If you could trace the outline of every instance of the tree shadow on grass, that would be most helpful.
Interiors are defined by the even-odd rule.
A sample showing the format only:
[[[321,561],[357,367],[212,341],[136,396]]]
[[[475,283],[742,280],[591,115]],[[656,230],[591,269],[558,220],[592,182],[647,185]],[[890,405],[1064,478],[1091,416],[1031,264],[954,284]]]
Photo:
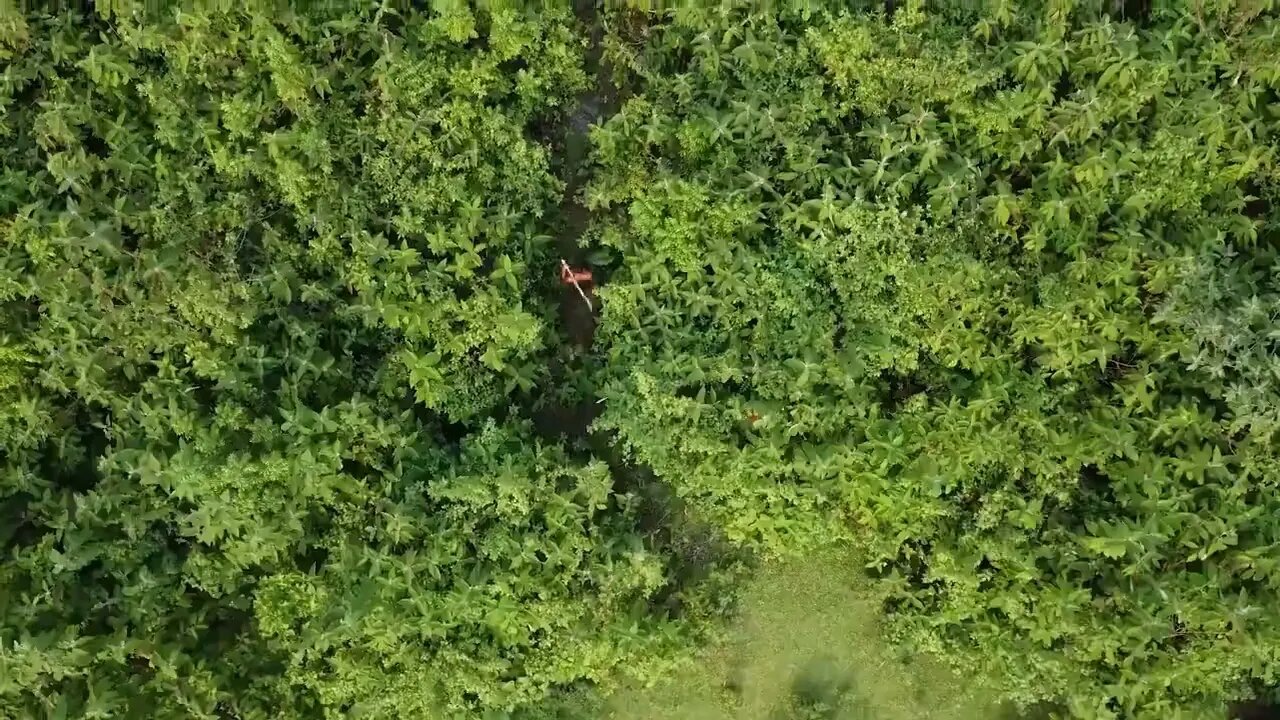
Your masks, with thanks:
[[[1275,704],[1265,701],[1259,700],[1246,703],[1238,703],[1231,708],[1229,717],[1233,720],[1280,720],[1280,704]]]
[[[1004,706],[997,720],[1054,720],[1060,717],[1065,717],[1066,709],[1058,705],[1051,703],[1038,703],[1032,706],[1020,708],[1012,705]]]
[[[854,675],[830,657],[818,657],[807,662],[795,675],[791,683],[789,694],[774,712],[771,720],[875,720],[869,705],[857,695]]]

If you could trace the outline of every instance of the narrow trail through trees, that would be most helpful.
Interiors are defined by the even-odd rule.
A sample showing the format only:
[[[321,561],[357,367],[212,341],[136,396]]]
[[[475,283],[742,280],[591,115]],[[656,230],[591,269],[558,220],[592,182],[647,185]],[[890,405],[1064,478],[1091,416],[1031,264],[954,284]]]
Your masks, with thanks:
[[[611,81],[609,69],[603,59],[602,42],[604,30],[594,2],[579,0],[576,4],[576,12],[580,20],[589,30],[589,45],[586,55],[587,70],[594,78],[594,84],[576,98],[576,105],[568,115],[563,130],[562,178],[566,184],[560,208],[562,227],[556,243],[560,258],[574,268],[581,268],[587,263],[583,237],[590,227],[591,212],[583,203],[582,192],[589,177],[590,149],[590,126],[616,111],[618,94]],[[587,349],[593,339],[596,321],[594,303],[587,303],[572,285],[563,285],[560,304],[563,328],[568,338],[577,346]]]
[[[583,203],[582,192],[589,178],[590,148],[589,132],[592,125],[617,110],[618,94],[612,83],[610,72],[603,59],[602,44],[604,31],[596,4],[590,0],[577,0],[574,11],[582,25],[588,29],[589,44],[585,56],[586,69],[595,81],[576,100],[560,125],[549,130],[547,140],[558,155],[559,174],[565,186],[560,206],[555,246],[557,255],[556,265],[545,270],[559,275],[561,261],[576,270],[587,266],[587,251],[583,237],[591,226],[591,212]],[[570,376],[582,369],[583,355],[589,353],[593,342],[600,305],[594,296],[594,284],[559,284],[557,303],[560,336],[570,346],[552,360],[551,381],[558,387],[578,386],[582,378]],[[537,411],[534,418],[539,433],[546,437],[560,437],[573,441],[587,441],[590,425],[599,412],[596,395],[587,391],[571,401],[554,403]]]
[[[585,56],[586,69],[595,82],[579,96],[559,127],[550,129],[545,139],[557,154],[559,174],[565,185],[559,212],[556,240],[557,266],[546,270],[559,275],[561,259],[574,270],[592,270],[595,282],[586,290],[590,305],[572,284],[560,283],[558,299],[560,334],[564,346],[551,358],[550,381],[556,388],[575,388],[562,400],[548,403],[533,413],[534,426],[541,437],[567,442],[570,452],[582,453],[581,459],[597,459],[608,463],[615,492],[635,495],[641,503],[638,530],[652,550],[668,558],[667,584],[649,603],[654,613],[683,615],[686,594],[697,594],[696,585],[726,581],[746,558],[731,547],[719,532],[689,515],[683,501],[647,467],[637,465],[622,454],[611,433],[593,431],[591,425],[606,407],[594,385],[596,373],[593,344],[601,303],[594,294],[608,268],[592,265],[588,236],[592,229],[593,213],[584,203],[583,191],[591,179],[591,126],[616,114],[632,87],[615,85],[613,70],[604,57],[603,42],[606,30],[600,8],[591,0],[575,0],[575,12],[590,41]]]

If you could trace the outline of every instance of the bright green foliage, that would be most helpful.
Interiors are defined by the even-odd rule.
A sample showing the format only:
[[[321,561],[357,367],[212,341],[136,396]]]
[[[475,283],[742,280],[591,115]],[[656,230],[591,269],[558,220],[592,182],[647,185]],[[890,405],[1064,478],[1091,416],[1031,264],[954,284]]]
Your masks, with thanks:
[[[707,583],[724,578],[725,539],[770,554],[853,537],[869,551],[899,637],[949,658],[970,676],[1003,677],[1008,695],[1087,718],[1211,718],[1230,700],[1280,683],[1280,500],[1277,237],[1280,227],[1280,11],[1272,0],[1195,0],[1182,5],[1104,0],[895,2],[892,16],[839,4],[703,4],[667,13],[605,10],[605,54],[625,102],[591,134],[594,174],[581,199],[598,214],[590,235],[603,313],[595,352],[580,353],[555,326],[553,275],[580,219],[559,174],[579,185],[577,124],[611,101],[589,78],[591,27],[564,8],[513,10],[499,4],[328,3],[175,5],[119,0],[0,13],[0,717],[407,718],[548,718],[622,677],[652,678],[732,600]],[[593,441],[563,446],[538,438],[528,415],[588,414],[606,399]],[[593,459],[612,434],[639,467]]]
[[[284,680],[294,686],[315,688],[323,705],[377,717],[433,717],[443,709],[519,707],[540,701],[551,688],[588,679],[606,682],[624,661],[627,672],[641,674],[679,640],[648,614],[644,600],[665,584],[664,565],[627,532],[635,520],[633,506],[615,507],[604,464],[573,467],[561,453],[538,447],[524,434],[489,426],[464,443],[461,458],[434,452],[405,472],[401,485],[365,498],[365,505],[380,508],[373,527],[334,527],[321,541],[329,559],[320,575],[286,569],[261,580],[255,605],[256,620],[269,645],[290,653]]]
[[[415,12],[403,4],[304,3],[308,10],[152,10],[154,3],[113,3],[92,14],[5,10],[0,22],[0,308],[0,717],[386,717],[461,717],[533,706],[554,689],[659,664],[685,633],[651,608],[667,588],[668,560],[640,543],[634,501],[614,494],[604,464],[572,462],[556,447],[542,447],[512,412],[508,395],[542,378],[545,309],[537,281],[555,268],[545,235],[563,186],[551,173],[549,150],[530,139],[586,85],[582,37],[568,11]]]
[[[1107,15],[1113,3],[1022,3],[901,4],[893,17],[802,9],[764,12],[756,4],[671,12],[638,34],[629,15],[615,14],[610,56],[637,87],[621,111],[594,134],[598,171],[587,197],[604,216],[597,238],[622,258],[602,292],[606,411],[599,424],[732,537],[771,551],[795,550],[824,537],[853,535],[873,549],[872,568],[896,588],[889,608],[903,637],[949,656],[970,676],[1005,677],[1015,699],[1060,701],[1078,718],[1221,717],[1226,700],[1280,680],[1279,574],[1276,347],[1276,145],[1280,119],[1280,18],[1271,3],[1192,3],[1128,23]]]

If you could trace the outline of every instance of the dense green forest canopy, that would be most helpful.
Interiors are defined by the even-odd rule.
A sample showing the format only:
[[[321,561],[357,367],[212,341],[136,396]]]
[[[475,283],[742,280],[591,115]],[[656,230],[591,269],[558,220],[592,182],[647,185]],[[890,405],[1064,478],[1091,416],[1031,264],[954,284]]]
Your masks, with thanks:
[[[1223,717],[1232,700],[1268,695],[1280,682],[1280,50],[1280,7],[1272,0],[700,3],[677,9],[344,2],[170,6],[121,0],[0,7],[0,718],[549,718],[574,712],[572,698],[660,676],[717,630],[747,557],[798,553],[840,539],[860,548],[886,596],[885,615],[896,641],[993,682],[1008,700],[1080,720]],[[590,266],[595,284],[581,294],[556,284],[561,258]]]

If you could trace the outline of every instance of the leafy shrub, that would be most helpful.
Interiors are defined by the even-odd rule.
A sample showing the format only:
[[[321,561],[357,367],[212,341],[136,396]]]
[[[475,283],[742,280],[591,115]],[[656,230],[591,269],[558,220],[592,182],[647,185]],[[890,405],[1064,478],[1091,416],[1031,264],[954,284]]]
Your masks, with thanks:
[[[577,162],[556,163],[539,138],[589,113],[586,32],[568,11],[307,3],[297,9],[163,8],[117,1],[0,11],[0,440],[0,715],[16,717],[565,717],[589,713],[591,688],[660,671],[732,601],[716,592],[725,540],[769,554],[851,536],[867,546],[899,638],[946,655],[972,675],[1006,678],[1011,699],[1088,718],[1206,717],[1277,679],[1277,516],[1276,253],[1280,19],[1273,3],[1207,0],[1183,6],[1067,0],[1033,3],[700,4],[658,14],[618,8],[603,15],[607,64],[626,92],[622,109],[592,132],[592,257],[609,258],[596,354],[562,348],[551,305],[552,232],[575,224],[554,218]],[[524,414],[571,401],[592,406],[608,400],[596,428],[613,436],[639,469],[538,440]],[[808,713],[837,707],[798,699]]]
[[[581,37],[567,11],[417,12],[407,4],[305,4],[305,11],[155,9],[152,3],[114,2],[88,14],[72,10],[0,11],[2,131],[0,187],[0,434],[0,715],[7,717],[460,717],[538,707],[550,692],[660,665],[690,630],[651,606],[668,590],[667,559],[641,541],[634,500],[614,493],[603,463],[571,461],[559,447],[540,445],[510,406],[510,394],[542,381],[548,310],[537,278],[554,265],[545,235],[562,190],[545,148],[530,139],[586,86]]]
[[[628,15],[616,12],[610,53],[638,90],[593,137],[598,170],[587,196],[602,216],[597,241],[620,257],[601,296],[606,411],[598,423],[732,537],[767,551],[788,552],[831,537],[855,536],[871,548],[871,568],[895,589],[889,608],[900,636],[950,657],[971,676],[1008,678],[1010,695],[1021,702],[1062,701],[1077,718],[1211,717],[1252,686],[1276,681],[1275,522],[1274,257],[1279,20],[1269,4],[1202,3],[1152,10],[1138,24],[1109,16],[1111,3],[970,4],[900,3],[892,18],[799,6],[769,11],[747,4],[681,9],[653,17],[648,33],[633,33]]]

